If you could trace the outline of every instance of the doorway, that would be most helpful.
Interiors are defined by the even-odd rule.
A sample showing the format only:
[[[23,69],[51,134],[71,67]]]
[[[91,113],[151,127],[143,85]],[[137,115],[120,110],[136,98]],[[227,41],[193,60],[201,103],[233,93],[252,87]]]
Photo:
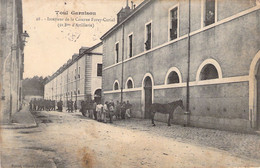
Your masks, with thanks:
[[[101,89],[97,89],[94,94],[94,101],[97,103],[101,103]]]
[[[150,107],[152,103],[152,81],[150,77],[148,76],[147,76],[144,81],[144,90],[145,94],[144,92],[145,100],[145,116],[143,116],[147,119],[150,118]]]

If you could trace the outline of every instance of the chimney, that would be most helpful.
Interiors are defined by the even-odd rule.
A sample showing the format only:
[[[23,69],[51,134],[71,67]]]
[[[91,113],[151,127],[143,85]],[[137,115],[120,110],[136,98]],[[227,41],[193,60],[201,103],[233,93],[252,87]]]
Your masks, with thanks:
[[[131,1],[131,10],[133,10],[133,1]]]
[[[128,0],[126,0],[126,7],[121,9],[118,13],[117,16],[117,23],[118,23],[125,19],[131,12],[131,10],[129,6],[128,5]]]
[[[90,48],[88,47],[82,47],[79,49],[79,53],[81,56],[82,53],[88,49]]]
[[[79,55],[75,53],[74,55],[73,53],[72,60],[75,60],[78,56]]]
[[[134,10],[136,6],[134,3]]]

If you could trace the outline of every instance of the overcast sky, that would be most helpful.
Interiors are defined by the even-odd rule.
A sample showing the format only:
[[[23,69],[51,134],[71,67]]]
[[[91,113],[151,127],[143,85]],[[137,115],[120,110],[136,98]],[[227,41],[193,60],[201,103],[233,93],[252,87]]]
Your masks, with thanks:
[[[69,59],[74,53],[78,53],[79,48],[83,46],[90,47],[100,42],[100,37],[114,25],[116,24],[116,15],[120,9],[126,5],[126,0],[70,0],[66,1],[62,0],[23,0],[23,14],[24,30],[26,30],[30,36],[27,40],[25,48],[25,67],[24,78],[31,77],[36,75],[45,77],[46,76],[51,75]],[[115,21],[106,22],[90,21],[83,22],[75,21],[47,21],[48,17],[51,18],[60,18],[60,19],[81,17],[79,18],[90,19],[92,18],[97,19],[114,19]],[[84,23],[87,24],[94,24],[94,28],[90,27],[74,27],[70,26],[66,27],[58,27],[59,22],[61,24],[67,23],[72,25],[73,23],[80,24]],[[80,16],[71,14],[72,11],[79,12],[96,12],[96,15],[85,15]],[[55,11],[68,11],[68,15],[57,15]],[[140,4],[141,0],[133,0],[136,5]],[[129,0],[129,7],[131,4]]]

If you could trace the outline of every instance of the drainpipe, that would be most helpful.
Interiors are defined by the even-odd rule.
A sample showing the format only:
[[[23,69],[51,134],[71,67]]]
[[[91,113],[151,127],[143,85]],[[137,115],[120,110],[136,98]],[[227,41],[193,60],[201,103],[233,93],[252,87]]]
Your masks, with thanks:
[[[122,71],[121,76],[121,103],[123,103],[123,87],[124,73],[124,24],[122,24],[122,68],[121,73]]]
[[[185,126],[189,126],[190,122],[190,88],[189,84],[190,80],[190,30],[191,32],[190,28],[190,24],[191,8],[191,0],[189,0],[189,9],[188,24],[188,62],[187,60],[188,65],[187,78],[187,88],[186,103],[186,111],[185,113],[186,117],[186,121]]]

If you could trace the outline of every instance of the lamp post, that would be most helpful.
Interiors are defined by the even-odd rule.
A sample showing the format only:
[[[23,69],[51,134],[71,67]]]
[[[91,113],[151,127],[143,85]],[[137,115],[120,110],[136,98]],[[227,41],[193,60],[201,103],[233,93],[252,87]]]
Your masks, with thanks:
[[[22,44],[24,47],[25,45],[26,41],[27,43],[26,39],[27,37],[28,39],[29,35],[25,29],[24,33],[21,34]]]
[[[20,72],[20,76],[19,74],[20,79],[23,79],[23,75],[22,74],[24,70],[24,47],[26,42],[26,38],[29,38],[29,35],[25,29],[24,33],[21,34],[21,42],[22,48],[21,46],[22,50],[22,61],[21,59],[22,65],[21,64],[22,68],[22,72]],[[20,84],[19,89],[19,95],[20,107],[23,107],[21,106],[22,100],[22,95],[23,97],[22,92],[22,84]],[[19,70],[21,71],[21,69]]]

